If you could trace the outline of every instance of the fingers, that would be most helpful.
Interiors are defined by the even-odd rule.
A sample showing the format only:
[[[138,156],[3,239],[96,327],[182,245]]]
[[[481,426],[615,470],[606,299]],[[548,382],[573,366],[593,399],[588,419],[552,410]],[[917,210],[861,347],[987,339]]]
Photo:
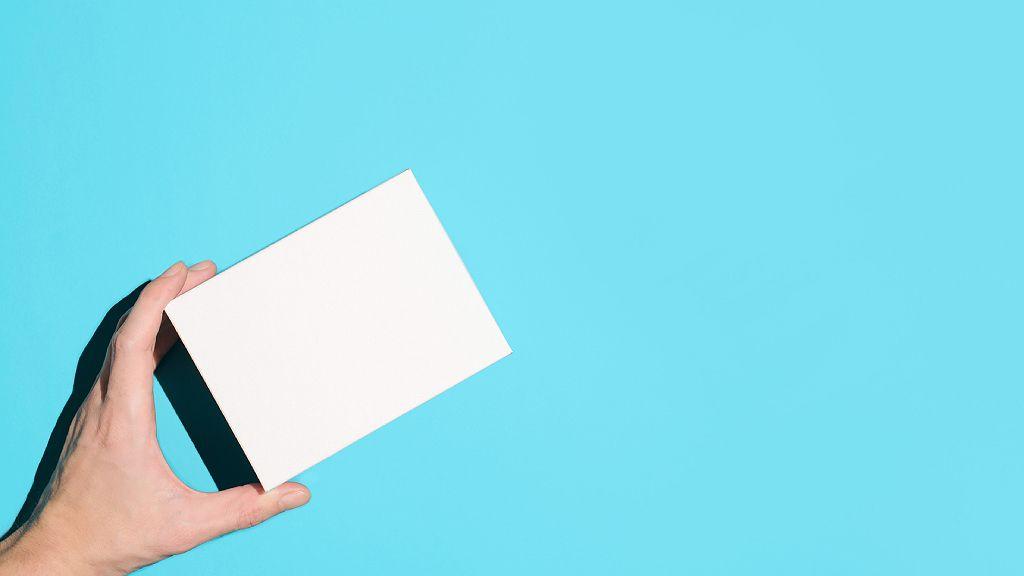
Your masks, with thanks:
[[[206,540],[231,532],[255,526],[280,513],[306,504],[311,496],[308,488],[298,483],[288,482],[268,492],[264,492],[257,483],[208,494],[202,494],[204,513],[203,531]]]
[[[114,395],[129,394],[132,390],[145,387],[150,388],[152,384],[153,359],[156,337],[162,321],[164,309],[169,302],[180,293],[187,278],[187,269],[181,262],[177,262],[144,288],[122,325],[115,334],[111,344],[112,360],[110,379],[110,393]]]
[[[211,260],[205,260],[188,267],[186,279],[180,293],[184,293],[213,277],[217,271],[216,265]],[[177,334],[167,318],[164,317],[157,336],[153,355],[154,365],[159,363],[178,339]]]

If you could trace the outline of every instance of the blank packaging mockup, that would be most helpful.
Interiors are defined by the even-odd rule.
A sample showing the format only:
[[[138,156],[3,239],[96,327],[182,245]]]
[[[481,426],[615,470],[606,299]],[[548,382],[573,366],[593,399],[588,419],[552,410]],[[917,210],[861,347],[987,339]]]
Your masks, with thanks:
[[[269,490],[512,352],[411,171],[407,170],[255,254],[171,302],[165,310],[265,489]]]

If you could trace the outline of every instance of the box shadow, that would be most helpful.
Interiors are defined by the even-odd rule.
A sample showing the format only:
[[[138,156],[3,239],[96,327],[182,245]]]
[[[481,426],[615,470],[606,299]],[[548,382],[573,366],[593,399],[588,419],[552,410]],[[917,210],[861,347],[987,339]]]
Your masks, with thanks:
[[[258,482],[257,476],[187,350],[179,341],[169,351],[155,371],[156,377],[208,470],[219,490]]]

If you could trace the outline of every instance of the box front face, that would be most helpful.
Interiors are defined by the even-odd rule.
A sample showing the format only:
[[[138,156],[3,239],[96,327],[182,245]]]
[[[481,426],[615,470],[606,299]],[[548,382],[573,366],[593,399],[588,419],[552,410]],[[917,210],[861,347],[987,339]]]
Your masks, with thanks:
[[[171,303],[167,312],[265,488],[277,485],[510,353],[504,338],[411,173],[405,172],[256,254]]]

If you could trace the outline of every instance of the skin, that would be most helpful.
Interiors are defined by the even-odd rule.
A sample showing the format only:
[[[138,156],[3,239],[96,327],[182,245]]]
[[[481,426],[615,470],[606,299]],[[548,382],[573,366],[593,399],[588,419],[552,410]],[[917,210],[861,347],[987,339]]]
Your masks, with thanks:
[[[105,362],[90,392],[72,422],[57,468],[30,521],[0,543],[0,575],[31,574],[121,575],[188,550],[221,535],[256,525],[277,514],[304,505],[311,498],[307,487],[291,482],[264,493],[256,483],[211,494],[189,489],[170,469],[157,442],[153,390],[153,370],[178,337],[163,315],[164,307],[175,297],[214,276],[217,267],[208,260],[190,267],[178,262],[144,288],[133,308],[125,315],[109,346]]]

